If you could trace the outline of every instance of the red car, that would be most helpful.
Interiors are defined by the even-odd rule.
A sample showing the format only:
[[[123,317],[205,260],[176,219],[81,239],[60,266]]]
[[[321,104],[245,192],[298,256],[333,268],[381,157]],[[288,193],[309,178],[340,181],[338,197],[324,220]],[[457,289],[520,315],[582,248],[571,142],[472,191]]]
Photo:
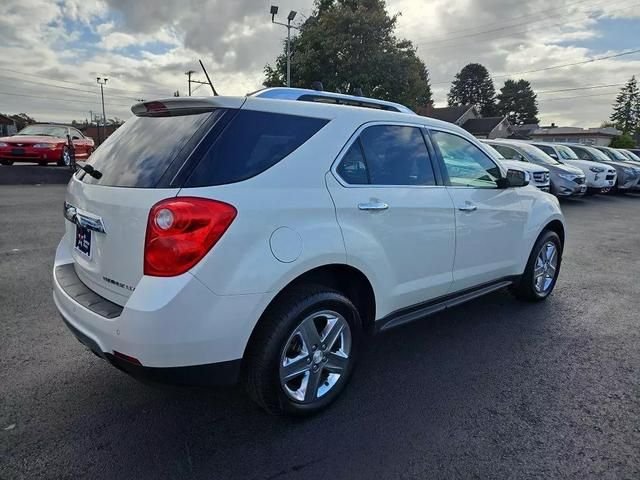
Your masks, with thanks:
[[[75,153],[75,160],[86,160],[91,154],[94,148],[94,142],[92,138],[86,137],[77,129],[63,125],[47,124],[31,124],[13,136],[0,138],[0,165],[11,165],[15,162],[35,162],[42,165],[54,162],[61,166],[70,164]],[[71,137],[74,153],[69,147],[67,135]]]

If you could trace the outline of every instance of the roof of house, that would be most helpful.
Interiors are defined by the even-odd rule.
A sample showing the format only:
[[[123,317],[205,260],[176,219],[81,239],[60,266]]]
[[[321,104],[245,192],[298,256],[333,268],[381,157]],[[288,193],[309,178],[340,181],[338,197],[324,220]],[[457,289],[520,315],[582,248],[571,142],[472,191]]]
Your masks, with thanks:
[[[615,128],[609,127],[599,128],[601,127],[591,128],[567,127],[555,127],[553,128],[541,128],[532,132],[531,135],[536,136],[546,136],[569,135],[595,136],[614,137],[620,135],[621,132]]]
[[[488,134],[492,131],[501,123],[505,120],[505,117],[487,117],[483,118],[468,119],[462,126],[464,129],[473,134]]]
[[[472,105],[464,105],[460,106],[453,106],[449,107],[433,108],[423,112],[417,112],[425,116],[452,123],[454,123],[459,119],[469,110],[474,107]]]

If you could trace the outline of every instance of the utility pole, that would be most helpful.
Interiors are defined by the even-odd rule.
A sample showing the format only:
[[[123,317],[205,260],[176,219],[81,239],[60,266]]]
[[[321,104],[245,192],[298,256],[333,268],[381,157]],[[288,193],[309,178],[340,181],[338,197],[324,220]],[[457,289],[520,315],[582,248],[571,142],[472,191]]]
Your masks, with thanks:
[[[286,27],[287,29],[286,56],[287,64],[286,62],[287,73],[286,71],[287,83],[287,87],[291,86],[290,76],[291,64],[291,52],[290,48],[291,38],[291,28],[299,30],[299,28],[291,24],[297,14],[296,11],[291,10],[287,17],[287,24],[275,21],[275,16],[278,12],[279,7],[272,5],[270,8],[270,13],[272,17],[272,23]]]
[[[192,74],[196,73],[196,71],[192,70],[185,72],[188,78],[188,96],[192,96],[192,91],[191,86],[193,83],[197,84],[206,85],[210,86],[214,95],[214,96],[218,95],[201,60],[199,60],[200,64],[207,79],[206,83],[202,81],[192,79]]]
[[[101,92],[102,106],[103,122],[102,136],[101,143],[105,141],[106,139],[106,117],[104,99],[104,93],[103,88],[106,84],[108,80],[108,78],[104,77],[106,78],[97,77],[97,82],[100,86]]]
[[[188,78],[188,96],[191,96],[191,84],[192,82],[191,78],[192,74],[196,73],[196,72],[192,70],[188,70],[190,71],[185,72],[185,76],[186,74]]]

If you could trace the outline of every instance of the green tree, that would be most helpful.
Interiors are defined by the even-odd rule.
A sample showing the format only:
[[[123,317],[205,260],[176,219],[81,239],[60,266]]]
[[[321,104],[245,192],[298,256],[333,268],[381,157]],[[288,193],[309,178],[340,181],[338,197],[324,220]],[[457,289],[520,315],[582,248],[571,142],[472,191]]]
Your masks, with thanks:
[[[511,124],[518,125],[540,123],[537,117],[538,113],[537,98],[528,81],[521,79],[517,81],[511,80],[506,80],[497,97],[497,112],[501,115],[506,116]]]
[[[495,90],[493,82],[488,71],[483,65],[475,63],[471,63],[462,68],[460,72],[456,74],[447,97],[449,106],[470,105],[475,105],[483,116],[492,116],[496,114],[495,101]]]
[[[353,94],[359,87],[365,96],[402,103],[414,108],[426,105],[432,100],[428,71],[424,63],[417,56],[415,47],[410,41],[399,39],[394,35],[398,15],[390,16],[387,12],[384,0],[316,0],[313,14],[301,25],[299,34],[291,39],[291,85],[295,87],[310,88],[314,81],[322,81],[325,90]],[[274,65],[265,65],[265,87],[286,85],[286,52],[277,57]]]
[[[635,76],[633,76],[620,91],[616,99],[610,119],[615,123],[615,126],[625,134],[640,131],[640,93]]]
[[[636,143],[632,137],[628,134],[623,134],[614,138],[613,138],[609,146],[613,148],[634,148],[636,145]]]

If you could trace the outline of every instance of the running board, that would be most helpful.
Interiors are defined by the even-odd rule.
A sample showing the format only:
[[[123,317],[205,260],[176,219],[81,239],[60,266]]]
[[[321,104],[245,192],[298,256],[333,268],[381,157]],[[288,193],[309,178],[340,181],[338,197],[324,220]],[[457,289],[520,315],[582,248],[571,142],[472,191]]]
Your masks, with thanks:
[[[390,314],[386,317],[377,322],[379,326],[376,330],[380,332],[403,325],[458,305],[511,285],[514,283],[514,279],[503,279],[503,280],[469,290],[469,289],[459,292],[411,307],[404,308]]]

